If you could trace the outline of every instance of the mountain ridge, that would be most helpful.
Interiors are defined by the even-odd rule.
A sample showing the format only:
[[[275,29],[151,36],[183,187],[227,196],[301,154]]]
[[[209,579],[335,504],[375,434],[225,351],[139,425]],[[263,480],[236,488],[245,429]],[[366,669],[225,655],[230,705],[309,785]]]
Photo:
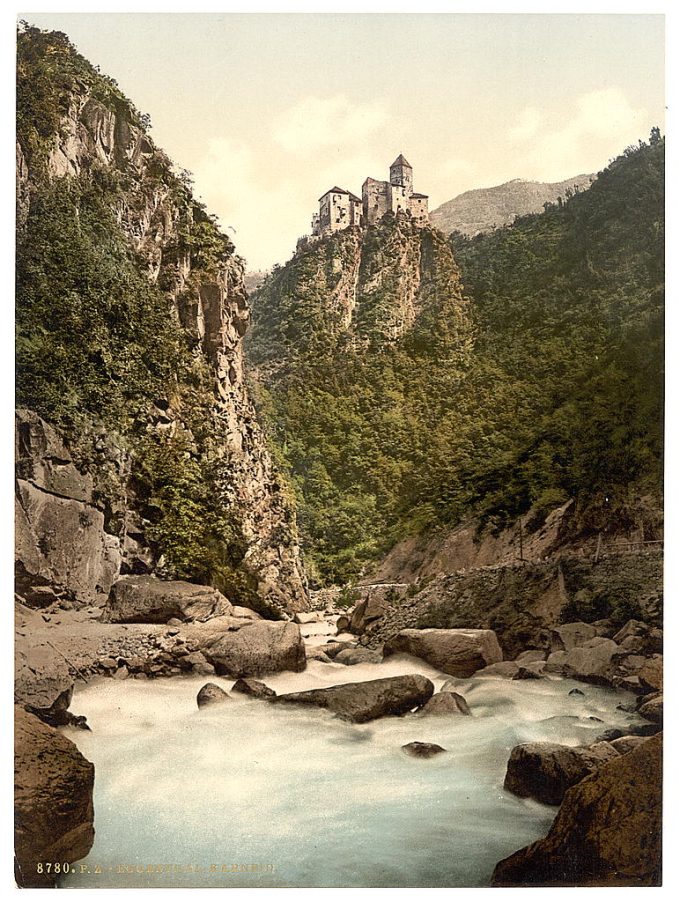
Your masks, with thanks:
[[[541,212],[545,203],[557,203],[559,198],[565,200],[575,191],[587,190],[595,176],[594,174],[582,174],[556,182],[543,182],[518,178],[491,187],[470,189],[442,204],[430,213],[430,221],[447,235],[456,230],[470,237],[511,224],[517,218],[528,214]]]

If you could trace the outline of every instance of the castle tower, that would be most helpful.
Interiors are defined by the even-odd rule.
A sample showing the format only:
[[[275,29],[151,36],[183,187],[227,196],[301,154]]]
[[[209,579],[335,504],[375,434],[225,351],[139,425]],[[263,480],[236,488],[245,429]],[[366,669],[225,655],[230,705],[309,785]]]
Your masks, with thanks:
[[[395,187],[400,187],[404,189],[403,194],[407,197],[411,195],[413,191],[413,170],[411,166],[401,153],[390,167],[390,184]]]

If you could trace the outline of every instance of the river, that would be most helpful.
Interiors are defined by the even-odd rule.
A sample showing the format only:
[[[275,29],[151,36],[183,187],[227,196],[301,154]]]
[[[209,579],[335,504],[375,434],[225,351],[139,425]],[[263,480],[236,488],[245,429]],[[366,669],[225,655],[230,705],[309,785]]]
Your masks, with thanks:
[[[350,725],[321,710],[272,705],[235,694],[230,702],[198,711],[195,694],[208,679],[230,690],[233,679],[189,677],[149,680],[99,680],[77,691],[71,709],[87,716],[93,732],[67,731],[84,755],[95,764],[95,842],[90,854],[61,883],[69,887],[223,886],[254,887],[470,887],[487,885],[495,862],[546,833],[557,809],[512,796],[501,788],[511,747],[523,741],[550,740],[572,745],[593,742],[606,727],[626,728],[633,718],[616,707],[632,697],[625,693],[561,679],[516,681],[486,677],[457,681],[472,710],[472,717],[388,717],[363,725]],[[265,679],[278,693],[414,672],[430,677],[438,690],[447,676],[414,659],[404,657],[350,667],[311,661],[303,674],[283,673]],[[447,752],[429,760],[409,758],[400,747],[414,740],[439,743]],[[568,694],[577,686],[585,695]]]

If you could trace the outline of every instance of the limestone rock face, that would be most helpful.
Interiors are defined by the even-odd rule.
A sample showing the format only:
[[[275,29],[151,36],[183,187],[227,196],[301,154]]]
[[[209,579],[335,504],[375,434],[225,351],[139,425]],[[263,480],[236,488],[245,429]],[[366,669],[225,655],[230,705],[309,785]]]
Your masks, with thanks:
[[[28,603],[37,606],[55,599],[55,593],[82,603],[92,603],[100,594],[108,592],[120,566],[121,558],[119,541],[104,530],[104,514],[92,504],[93,483],[90,474],[82,474],[76,467],[68,450],[55,430],[33,412],[21,409],[16,411],[16,468],[17,474],[15,508],[15,574],[17,590]]]
[[[661,874],[662,740],[659,733],[627,753],[609,761],[568,791],[548,835],[498,863],[491,879],[494,886],[656,886],[660,884]]]
[[[496,635],[492,630],[472,629],[406,629],[401,631],[384,645],[384,655],[388,656],[395,653],[406,653],[422,659],[444,672],[457,677],[467,677],[484,667],[502,661],[503,656]]]
[[[94,841],[93,804],[94,766],[84,758],[68,738],[20,707],[15,707],[15,876],[20,887],[49,887],[54,885],[55,874],[38,873],[37,862],[75,862],[87,855]]]
[[[277,696],[272,702],[308,705],[328,709],[343,719],[357,723],[363,723],[387,715],[403,714],[426,703],[433,693],[434,687],[430,680],[420,675],[406,675],[356,683],[344,684],[321,689],[311,690]]]
[[[275,622],[262,620],[246,624],[237,629],[212,635],[201,645],[201,650],[207,659],[215,668],[216,674],[238,677],[256,676],[288,670],[299,673],[307,667],[304,644],[298,625],[290,622]]]
[[[128,623],[166,623],[173,618],[184,621],[206,621],[216,617],[233,615],[233,607],[225,597],[216,589],[179,580],[166,581],[150,576],[124,576],[114,584],[102,613],[103,622]]]
[[[189,193],[187,202],[180,200],[171,160],[156,146],[129,106],[122,100],[103,101],[86,82],[75,78],[63,88],[62,116],[47,157],[45,174],[31,164],[25,148],[17,147],[19,225],[26,225],[31,195],[41,189],[43,176],[53,181],[66,176],[87,179],[94,169],[125,177],[113,193],[111,204],[122,233],[149,279],[167,293],[169,315],[182,326],[198,363],[213,375],[213,404],[211,412],[213,493],[225,510],[234,511],[244,554],[239,565],[262,614],[278,617],[309,607],[306,580],[300,556],[295,519],[271,459],[247,389],[243,369],[243,338],[249,323],[249,307],[244,281],[244,263],[226,237],[224,257],[212,267],[201,263],[181,237],[199,208]],[[112,436],[99,433],[94,416],[88,427],[96,454],[90,480],[76,470],[55,432],[29,415],[22,433],[34,464],[20,470],[21,486],[18,517],[20,586],[62,582],[73,598],[89,603],[100,589],[105,595],[120,572],[155,572],[162,564],[162,556],[146,533],[148,525],[135,497],[134,461],[124,435],[111,455],[105,447]],[[189,441],[195,439],[190,416],[166,403],[160,410],[149,401],[149,429],[160,432],[183,431]],[[116,536],[102,537],[103,513],[90,507],[91,482],[101,480],[110,492],[119,491],[107,515]],[[40,550],[44,540],[49,546],[47,555]],[[55,538],[59,522],[65,526]]]
[[[519,745],[513,749],[508,763],[504,786],[506,790],[522,797],[530,797],[549,805],[559,805],[567,790],[592,772],[604,762],[618,756],[619,752],[607,742],[599,742],[589,747],[575,748],[549,742],[532,742]]]

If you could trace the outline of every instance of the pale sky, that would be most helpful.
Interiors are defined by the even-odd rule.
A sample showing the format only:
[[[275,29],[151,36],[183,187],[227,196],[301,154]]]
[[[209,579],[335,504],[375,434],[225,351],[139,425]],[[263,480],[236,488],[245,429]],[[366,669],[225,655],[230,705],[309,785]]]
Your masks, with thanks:
[[[138,109],[151,115],[153,137],[178,166],[194,173],[197,194],[219,218],[252,270],[288,260],[299,236],[306,233],[319,196],[335,183],[359,194],[365,177],[387,179],[389,163],[402,152],[414,167],[415,190],[430,195],[430,210],[461,192],[518,178],[554,181],[603,168],[614,156],[664,122],[664,19],[657,15],[451,15],[103,14],[28,13],[21,16],[39,27],[65,31],[82,54],[116,80]]]

